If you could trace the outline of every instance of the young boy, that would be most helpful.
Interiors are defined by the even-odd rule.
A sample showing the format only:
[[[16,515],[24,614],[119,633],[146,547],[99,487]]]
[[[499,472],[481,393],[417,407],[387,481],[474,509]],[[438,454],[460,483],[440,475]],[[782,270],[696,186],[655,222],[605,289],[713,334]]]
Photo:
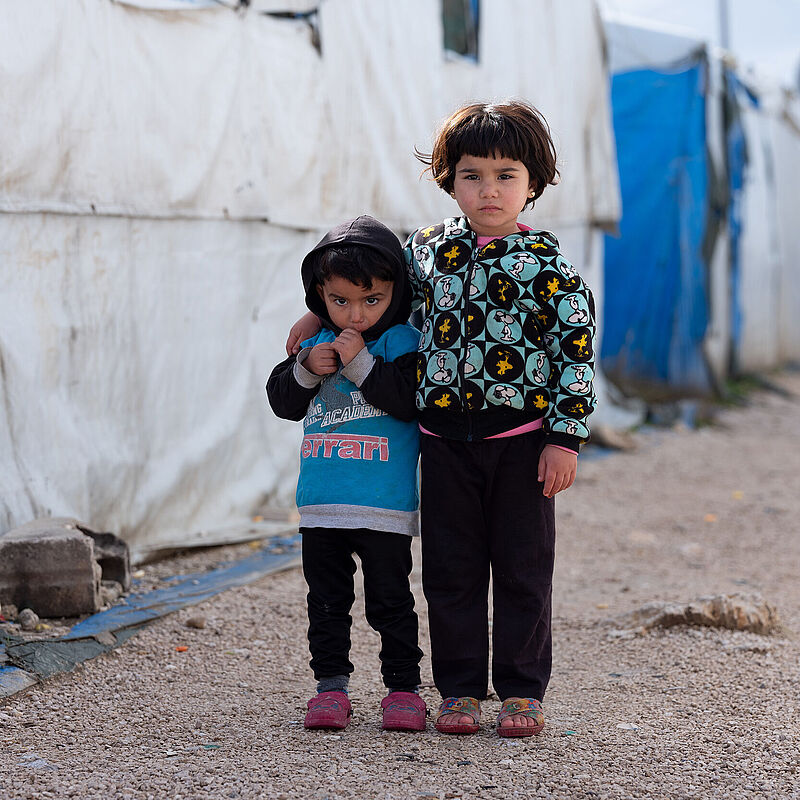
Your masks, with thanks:
[[[419,434],[415,419],[416,355],[420,333],[408,323],[411,296],[400,243],[391,230],[366,215],[333,228],[304,259],[301,270],[308,308],[319,317],[323,329],[274,369],[266,386],[270,404],[277,416],[304,422],[297,500],[301,521],[303,570],[308,586],[310,664],[317,682],[317,695],[308,702],[306,728],[346,728],[352,714],[346,688],[354,665],[349,661],[351,608],[354,598],[355,552],[362,563],[367,621],[381,636],[381,670],[389,695],[382,701],[384,730],[424,730],[427,707],[417,693],[420,678],[417,616],[408,578],[411,568],[411,537],[418,534],[417,469]]]

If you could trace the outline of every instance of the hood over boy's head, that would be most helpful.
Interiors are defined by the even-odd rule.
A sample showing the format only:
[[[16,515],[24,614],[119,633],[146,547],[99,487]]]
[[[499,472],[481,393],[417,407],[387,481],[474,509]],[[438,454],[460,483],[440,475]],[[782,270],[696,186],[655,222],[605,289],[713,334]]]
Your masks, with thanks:
[[[391,326],[407,322],[410,313],[411,292],[406,273],[401,244],[392,231],[370,216],[364,215],[332,228],[307,255],[302,264],[302,279],[306,294],[306,306],[322,320],[323,324],[338,335],[342,330],[332,320],[318,288],[332,279],[342,279],[363,289],[371,289],[373,281],[394,283],[392,297],[386,310],[377,322],[361,333],[365,339],[376,339]]]

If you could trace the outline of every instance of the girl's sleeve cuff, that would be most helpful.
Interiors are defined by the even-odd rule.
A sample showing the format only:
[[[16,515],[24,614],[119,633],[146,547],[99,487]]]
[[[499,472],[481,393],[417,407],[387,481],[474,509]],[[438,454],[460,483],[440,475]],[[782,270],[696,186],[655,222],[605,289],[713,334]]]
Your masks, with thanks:
[[[560,432],[551,432],[547,434],[546,444],[556,446],[574,453],[580,454],[581,445],[585,442],[581,438]]]

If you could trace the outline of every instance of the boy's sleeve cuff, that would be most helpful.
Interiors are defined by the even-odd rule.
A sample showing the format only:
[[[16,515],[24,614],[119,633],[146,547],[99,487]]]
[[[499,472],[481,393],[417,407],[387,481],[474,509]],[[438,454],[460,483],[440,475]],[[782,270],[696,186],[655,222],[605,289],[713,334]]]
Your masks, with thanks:
[[[293,376],[299,385],[304,388],[309,389],[315,388],[322,382],[324,377],[311,372],[302,365],[310,353],[311,348],[305,348],[298,353],[293,369]]]
[[[368,350],[365,346],[341,371],[343,376],[352,381],[359,388],[374,366],[376,359]]]

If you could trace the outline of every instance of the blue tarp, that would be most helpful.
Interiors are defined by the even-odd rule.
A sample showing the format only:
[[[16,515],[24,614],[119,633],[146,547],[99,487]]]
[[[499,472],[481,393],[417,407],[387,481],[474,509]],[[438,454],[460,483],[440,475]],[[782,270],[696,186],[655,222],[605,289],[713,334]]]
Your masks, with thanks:
[[[705,90],[708,67],[701,56],[671,71],[635,70],[613,75],[612,102],[623,210],[618,236],[606,236],[605,246],[603,339],[601,349],[602,365],[607,375],[622,388],[646,397],[709,393],[712,383],[703,353],[703,341],[709,321],[708,268],[703,252],[708,223],[709,167],[706,146]]]
[[[267,575],[296,565],[299,561],[300,534],[290,537],[272,539],[270,544],[257,554],[207,572],[174,577],[165,587],[144,593],[134,593],[112,608],[89,617],[76,625],[65,635],[57,638],[30,641],[0,631],[0,698],[7,697],[55,674],[72,670],[76,665],[120,645],[152,621],[172,612],[201,602],[227,589],[247,584]]]

